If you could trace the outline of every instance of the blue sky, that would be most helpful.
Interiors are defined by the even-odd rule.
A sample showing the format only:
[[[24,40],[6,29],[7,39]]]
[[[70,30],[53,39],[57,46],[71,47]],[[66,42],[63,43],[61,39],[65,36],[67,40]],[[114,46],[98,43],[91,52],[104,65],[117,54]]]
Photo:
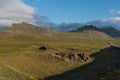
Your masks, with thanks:
[[[94,20],[103,20],[110,19],[116,16],[117,15],[111,12],[115,11],[119,11],[120,9],[120,0],[23,0],[25,4],[29,5],[36,9],[39,15],[47,16],[51,21],[57,23],[61,23],[66,22],[64,23],[79,22],[86,22]]]
[[[87,24],[91,24],[97,26],[113,26],[120,29],[120,0],[0,0],[0,15],[3,15],[1,16],[0,17],[0,27],[9,27],[13,24],[11,23],[17,23],[26,22],[40,26],[55,26],[56,24],[67,23],[74,23]]]

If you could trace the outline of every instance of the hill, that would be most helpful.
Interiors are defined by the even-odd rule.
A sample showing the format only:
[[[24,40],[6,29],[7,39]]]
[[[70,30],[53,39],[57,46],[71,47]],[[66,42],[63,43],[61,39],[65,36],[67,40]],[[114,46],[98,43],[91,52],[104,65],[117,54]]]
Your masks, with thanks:
[[[49,34],[55,32],[55,31],[49,28],[43,27],[39,27],[25,22],[21,22],[23,23],[13,23],[11,28],[8,30],[11,32],[26,33],[28,33],[26,32],[30,33],[33,32],[31,33],[36,33]]]
[[[84,80],[85,79],[84,76],[86,77],[86,75],[89,76],[90,71],[91,73],[90,77],[93,77],[94,72],[99,71],[107,70],[105,69],[101,70],[103,65],[102,62],[105,63],[104,65],[108,67],[107,64],[108,60],[112,61],[112,59],[114,60],[114,55],[110,52],[118,53],[109,48],[110,44],[111,45],[110,43],[116,44],[114,45],[120,46],[120,39],[110,39],[112,38],[107,39],[102,37],[102,38],[95,34],[93,37],[93,35],[89,36],[90,33],[88,34],[81,32],[50,32],[53,34],[48,36],[39,34],[46,34],[45,32],[41,33],[39,29],[39,27],[26,23],[18,23],[20,24],[16,24],[9,29],[9,31],[5,31],[0,32],[0,63],[11,70],[15,72],[15,73],[11,73],[11,75],[15,75],[16,72],[17,73],[20,74],[20,78],[25,75],[28,79],[25,76],[25,80],[29,80],[29,79],[36,80],[45,80],[43,79],[50,80],[48,79],[56,80],[60,80],[58,79],[65,80],[63,79],[69,80],[66,76],[64,77],[63,78],[62,73],[71,72],[68,76],[75,77],[75,79],[72,78],[70,79],[77,80],[76,78],[78,76],[77,72],[78,73],[83,76],[83,77],[80,77]],[[48,50],[40,50],[41,47],[43,47],[47,49]],[[97,77],[102,74],[98,73],[95,76]],[[94,31],[99,32],[99,30],[91,30],[89,31]],[[55,78],[55,75],[58,75],[61,74],[59,78],[59,76]],[[109,57],[109,53],[111,53],[111,57]],[[73,70],[75,69],[78,67],[77,71]],[[110,51],[105,49],[107,48],[111,50]],[[110,64],[110,66],[113,65],[113,66],[116,64]],[[101,51],[99,50],[104,49],[106,50]],[[98,55],[97,56],[97,57],[93,55],[94,54]],[[105,77],[108,76],[106,73]],[[116,60],[118,58],[116,57],[115,57]],[[49,76],[53,76],[54,77],[49,77]],[[103,51],[105,51],[104,53],[103,55]],[[110,72],[113,73],[114,75],[114,72]],[[78,79],[80,79],[79,76]],[[91,55],[90,57],[88,56]],[[1,74],[3,73],[2,71]]]
[[[110,37],[110,36],[99,29],[95,26],[91,25],[88,25],[84,26],[80,28],[79,28],[76,30],[70,32],[79,32],[87,36],[98,38],[107,39],[111,38]]]
[[[107,39],[91,38],[78,33],[69,33],[64,32],[66,33],[54,33],[54,34],[49,36],[36,34],[32,33],[33,34],[32,36],[30,35],[25,36],[25,34],[23,34],[20,36],[9,37],[9,38],[0,37],[0,63],[4,65],[12,70],[21,74],[27,76],[31,79],[36,80],[41,80],[49,76],[60,74],[64,72],[68,71],[77,67],[82,66],[88,63],[90,61],[86,62],[82,60],[84,59],[81,60],[81,58],[77,59],[76,58],[79,55],[84,53],[89,55],[90,54],[108,46],[109,46],[108,40]],[[39,48],[44,45],[46,45],[53,50],[40,51]],[[76,50],[75,51],[75,53],[79,52],[81,54],[77,54],[77,56],[74,54],[73,53],[74,51],[71,54],[71,50]],[[5,34],[3,31],[1,34]],[[61,57],[63,58],[58,58]],[[8,35],[7,33],[6,35]],[[55,53],[55,57],[54,55]]]
[[[120,78],[120,63],[119,65],[120,61],[120,49],[119,47],[111,46],[106,48],[105,48],[96,53],[94,53],[90,56],[94,58],[94,61],[81,67],[76,68],[72,70],[66,72],[59,75],[49,77],[43,80],[119,80]]]

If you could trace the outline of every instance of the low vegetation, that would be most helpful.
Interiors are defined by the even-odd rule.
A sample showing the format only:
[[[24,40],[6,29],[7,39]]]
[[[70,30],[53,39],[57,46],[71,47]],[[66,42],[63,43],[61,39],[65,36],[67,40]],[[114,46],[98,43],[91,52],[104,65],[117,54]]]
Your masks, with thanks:
[[[86,61],[82,61],[82,60],[76,62],[68,61],[71,51],[71,50],[75,50],[80,53],[83,54],[91,55],[94,53],[98,52],[102,49],[106,48],[112,45],[119,46],[120,46],[120,39],[106,38],[91,37],[91,36],[77,32],[71,33],[73,32],[65,32],[61,33],[57,32],[53,32],[52,34],[46,34],[36,33],[32,34],[31,32],[14,33],[16,32],[5,31],[0,33],[0,61],[1,65],[5,65],[2,67],[6,70],[1,71],[0,74],[3,75],[5,74],[6,76],[4,76],[0,77],[2,79],[0,80],[30,80],[28,79],[35,80],[45,80],[43,79],[49,80],[47,77],[61,74],[74,69],[78,67],[81,67],[90,63],[94,61],[94,58],[92,58]],[[40,47],[44,45],[47,46],[48,46],[48,50],[40,50]],[[108,75],[107,73],[106,76],[108,76],[112,74],[111,71]],[[10,78],[8,79],[7,78],[7,73]],[[63,55],[64,59],[58,57],[61,57]],[[54,78],[50,80],[58,80]],[[85,79],[83,78],[83,80],[87,80]]]

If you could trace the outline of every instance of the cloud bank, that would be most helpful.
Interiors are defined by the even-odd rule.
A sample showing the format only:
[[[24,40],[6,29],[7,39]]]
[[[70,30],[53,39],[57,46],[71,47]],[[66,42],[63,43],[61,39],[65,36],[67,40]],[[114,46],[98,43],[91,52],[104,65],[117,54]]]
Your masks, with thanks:
[[[35,9],[30,6],[23,3],[22,0],[0,0],[0,24],[1,28],[3,26],[9,26],[13,23],[23,22],[24,21],[30,23],[35,24],[39,22],[41,22],[41,23],[46,21],[49,20],[47,17],[38,15]]]
[[[111,26],[119,30],[120,30],[120,11],[116,11],[112,10],[111,12],[115,14],[116,16],[112,18],[105,20],[95,20],[85,23],[89,25],[94,25],[98,27],[110,27]]]
[[[115,17],[104,20],[95,20],[87,22],[83,24],[84,23],[76,23],[64,24],[60,24],[57,28],[56,30],[61,31],[69,31],[76,30],[76,29],[81,27],[85,25],[93,25],[99,28],[108,27],[113,27],[119,30],[120,30],[120,11],[118,10],[110,10],[110,14],[114,14],[115,16]]]

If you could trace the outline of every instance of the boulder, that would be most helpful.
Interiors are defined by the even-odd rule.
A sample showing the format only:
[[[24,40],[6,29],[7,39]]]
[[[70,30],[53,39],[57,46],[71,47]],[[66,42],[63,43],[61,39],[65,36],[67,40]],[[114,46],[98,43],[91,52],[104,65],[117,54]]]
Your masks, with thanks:
[[[86,62],[86,61],[90,59],[89,55],[85,54],[86,53],[81,53],[77,51],[73,50],[75,51],[71,51],[69,54],[68,58],[72,61],[77,61],[82,60]]]
[[[90,58],[89,55],[88,55],[84,53],[78,53],[78,55],[81,59],[85,61],[85,62]]]
[[[49,50],[49,47],[45,46],[42,46],[38,49],[44,51]]]
[[[78,59],[78,54],[74,52],[75,53],[70,53],[69,55],[69,59],[73,61],[77,61]]]

